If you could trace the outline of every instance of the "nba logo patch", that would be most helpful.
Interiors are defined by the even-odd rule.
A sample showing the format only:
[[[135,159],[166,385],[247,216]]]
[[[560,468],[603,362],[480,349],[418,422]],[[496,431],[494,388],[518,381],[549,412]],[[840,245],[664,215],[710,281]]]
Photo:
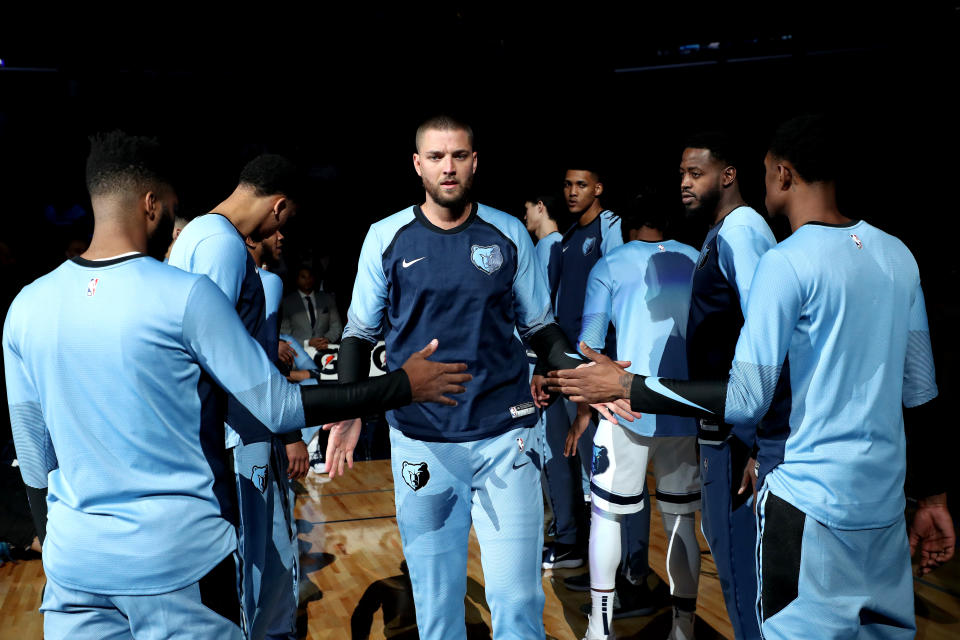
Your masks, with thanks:
[[[87,285],[86,296],[90,297],[94,296],[99,282],[99,278],[91,278]]]
[[[503,264],[503,257],[499,246],[495,245],[486,246],[472,245],[470,251],[471,262],[480,270],[488,274],[491,274],[498,270]]]
[[[851,234],[850,236],[854,242],[856,244],[857,248],[862,250],[863,246],[862,242],[858,237],[856,234]]]
[[[523,439],[518,437],[517,440],[518,447],[521,454],[524,450],[524,443]]]
[[[664,245],[660,244],[658,244],[658,250],[661,252],[665,252],[666,249],[665,249]]]
[[[585,239],[582,248],[583,255],[586,256],[590,254],[596,244],[596,237],[592,237]]]

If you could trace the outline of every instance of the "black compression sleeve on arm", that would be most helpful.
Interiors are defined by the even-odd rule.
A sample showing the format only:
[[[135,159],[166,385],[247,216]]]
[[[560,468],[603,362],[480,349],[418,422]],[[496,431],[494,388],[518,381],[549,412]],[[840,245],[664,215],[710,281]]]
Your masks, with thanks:
[[[946,492],[950,482],[951,468],[946,452],[950,449],[944,446],[940,420],[937,412],[939,404],[937,397],[928,402],[912,408],[904,408],[903,413],[907,447],[906,494],[913,498],[922,499]]]
[[[276,437],[285,445],[292,444],[302,439],[302,433],[298,430],[288,432],[279,434],[278,433]]]
[[[707,381],[687,381],[634,375],[630,395],[631,406],[634,411],[681,416],[688,416],[723,421],[727,386],[727,380]]]
[[[46,497],[48,491],[46,487],[42,489],[26,486],[26,491],[36,534],[41,544],[42,544],[45,538],[47,515],[47,508]]]
[[[366,380],[369,376],[371,353],[374,345],[367,341],[356,337],[351,336],[344,339],[341,343],[337,359],[338,382],[343,383],[351,383]]]
[[[579,356],[578,352],[570,343],[560,327],[555,322],[545,326],[528,338],[528,343],[537,355],[538,363],[535,372],[539,371],[543,372],[551,370],[573,369],[587,361]]]
[[[305,423],[309,425],[324,424],[381,412],[407,405],[412,401],[412,392],[406,372],[401,369],[366,381],[341,384],[306,386],[301,387],[301,395],[303,403]]]

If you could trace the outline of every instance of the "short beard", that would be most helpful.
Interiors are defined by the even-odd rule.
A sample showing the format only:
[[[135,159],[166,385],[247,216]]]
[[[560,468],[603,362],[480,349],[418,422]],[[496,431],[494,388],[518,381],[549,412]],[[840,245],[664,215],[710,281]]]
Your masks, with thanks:
[[[432,184],[428,184],[426,180],[423,181],[424,188],[434,202],[443,207],[448,209],[453,212],[460,213],[465,209],[467,204],[471,201],[472,189],[472,177],[466,182],[462,183],[462,191],[459,195],[452,197],[443,193],[438,185]]]
[[[689,218],[704,218],[707,222],[712,223],[715,216],[721,195],[720,191],[710,191],[695,201],[700,205],[693,209],[685,209],[686,216]]]

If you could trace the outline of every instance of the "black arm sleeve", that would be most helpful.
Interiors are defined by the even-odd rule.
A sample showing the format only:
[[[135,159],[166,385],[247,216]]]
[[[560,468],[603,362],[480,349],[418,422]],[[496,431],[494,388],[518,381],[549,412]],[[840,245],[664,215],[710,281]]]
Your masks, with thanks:
[[[937,413],[939,404],[937,397],[928,402],[913,408],[904,408],[903,412],[907,446],[907,461],[906,494],[911,497],[920,499],[946,492],[949,484],[952,471],[946,452],[951,449],[944,446],[942,431],[939,427],[942,422]]]
[[[370,361],[371,354],[374,345],[363,339],[351,336],[344,339],[341,343],[337,360],[338,383],[350,383],[364,381],[369,377]]]
[[[42,544],[45,538],[47,515],[47,506],[46,499],[48,488],[42,488],[42,489],[31,487],[27,485],[26,490],[31,513],[34,524],[36,534],[41,544]]]
[[[723,422],[727,384],[727,379],[712,381],[691,381],[649,377],[640,375],[634,375],[630,395],[631,406],[634,411],[711,419]]]
[[[298,430],[288,432],[279,434],[276,436],[284,445],[288,445],[296,442],[302,440],[302,433]]]
[[[528,338],[528,343],[537,355],[538,362],[535,368],[535,374],[542,375],[549,370],[573,369],[587,361],[580,356],[575,348],[570,343],[560,327],[555,322],[545,326]]]
[[[409,404],[412,400],[412,393],[407,373],[401,369],[366,381],[341,384],[306,386],[300,387],[306,425],[313,425],[329,423],[394,409]]]

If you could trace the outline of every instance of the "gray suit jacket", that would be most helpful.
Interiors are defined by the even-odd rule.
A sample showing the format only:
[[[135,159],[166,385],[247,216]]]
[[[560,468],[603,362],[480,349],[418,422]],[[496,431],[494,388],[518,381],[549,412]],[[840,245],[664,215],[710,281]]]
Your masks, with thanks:
[[[308,312],[300,292],[296,291],[283,299],[281,307],[283,316],[279,332],[293,336],[301,346],[305,340],[315,337],[325,337],[330,343],[339,343],[343,327],[341,319],[333,296],[321,291],[314,291],[316,323],[311,327]]]

